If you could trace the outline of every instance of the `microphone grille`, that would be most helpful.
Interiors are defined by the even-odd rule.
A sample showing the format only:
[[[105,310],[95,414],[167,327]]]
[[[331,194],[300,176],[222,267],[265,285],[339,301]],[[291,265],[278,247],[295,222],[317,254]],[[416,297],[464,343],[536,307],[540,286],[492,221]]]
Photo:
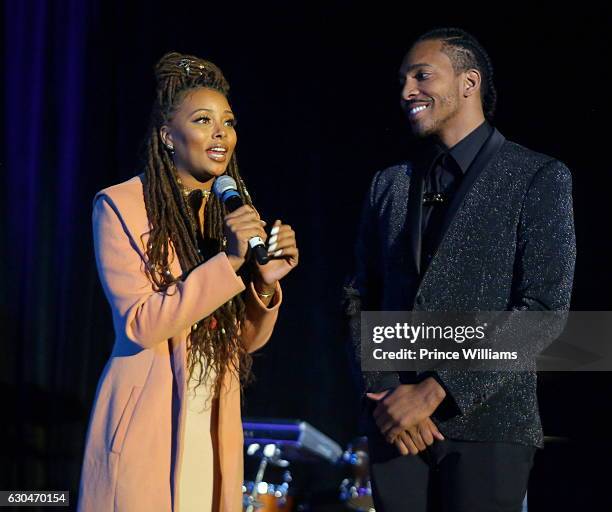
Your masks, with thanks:
[[[227,175],[222,175],[215,179],[213,186],[213,191],[218,198],[222,199],[223,194],[228,190],[237,190],[237,186],[235,180],[231,176]]]

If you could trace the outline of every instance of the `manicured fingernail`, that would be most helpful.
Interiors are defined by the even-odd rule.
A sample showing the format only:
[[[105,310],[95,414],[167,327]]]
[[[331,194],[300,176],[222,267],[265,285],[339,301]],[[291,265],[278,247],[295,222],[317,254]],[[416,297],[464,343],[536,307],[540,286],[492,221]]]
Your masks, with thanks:
[[[283,250],[281,249],[279,250],[274,253],[274,257],[278,257],[282,255]]]
[[[277,246],[277,244],[275,243],[271,244],[270,244],[268,248],[268,253],[270,253],[274,252]]]
[[[268,241],[268,244],[271,245],[275,243],[277,239],[277,235],[273,235],[275,236],[271,236]]]
[[[279,230],[279,226],[274,226],[271,230],[270,234],[273,235],[274,235],[278,234]]]

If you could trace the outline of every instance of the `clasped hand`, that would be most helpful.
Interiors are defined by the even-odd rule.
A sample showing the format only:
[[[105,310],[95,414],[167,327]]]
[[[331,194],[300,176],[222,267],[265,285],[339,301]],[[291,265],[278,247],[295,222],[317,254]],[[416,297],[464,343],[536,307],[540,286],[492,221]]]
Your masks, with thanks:
[[[388,442],[395,445],[402,455],[412,454],[416,455],[436,440],[445,440],[430,417],[445,397],[445,391],[433,378],[429,378],[417,384],[401,384],[391,391],[376,393],[367,393],[368,398],[378,402],[373,414],[374,418],[379,429]]]

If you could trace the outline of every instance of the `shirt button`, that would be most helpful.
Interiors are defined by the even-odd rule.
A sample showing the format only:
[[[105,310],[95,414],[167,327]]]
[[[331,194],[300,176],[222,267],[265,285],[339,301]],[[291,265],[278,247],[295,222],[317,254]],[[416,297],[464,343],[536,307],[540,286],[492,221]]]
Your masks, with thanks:
[[[426,301],[424,296],[420,294],[418,294],[416,300],[418,305],[423,305]]]

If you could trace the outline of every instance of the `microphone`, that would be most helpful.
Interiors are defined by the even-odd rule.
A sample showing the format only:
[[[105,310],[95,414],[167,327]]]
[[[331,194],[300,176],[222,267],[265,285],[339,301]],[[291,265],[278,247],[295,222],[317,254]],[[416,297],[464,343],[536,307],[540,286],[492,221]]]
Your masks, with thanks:
[[[244,205],[243,201],[237,190],[237,186],[235,181],[231,176],[225,175],[216,178],[213,188],[213,191],[220,201],[222,201],[229,212],[232,212]],[[249,239],[249,245],[256,258],[258,263],[262,265],[266,264],[270,259],[263,241],[258,235]]]

